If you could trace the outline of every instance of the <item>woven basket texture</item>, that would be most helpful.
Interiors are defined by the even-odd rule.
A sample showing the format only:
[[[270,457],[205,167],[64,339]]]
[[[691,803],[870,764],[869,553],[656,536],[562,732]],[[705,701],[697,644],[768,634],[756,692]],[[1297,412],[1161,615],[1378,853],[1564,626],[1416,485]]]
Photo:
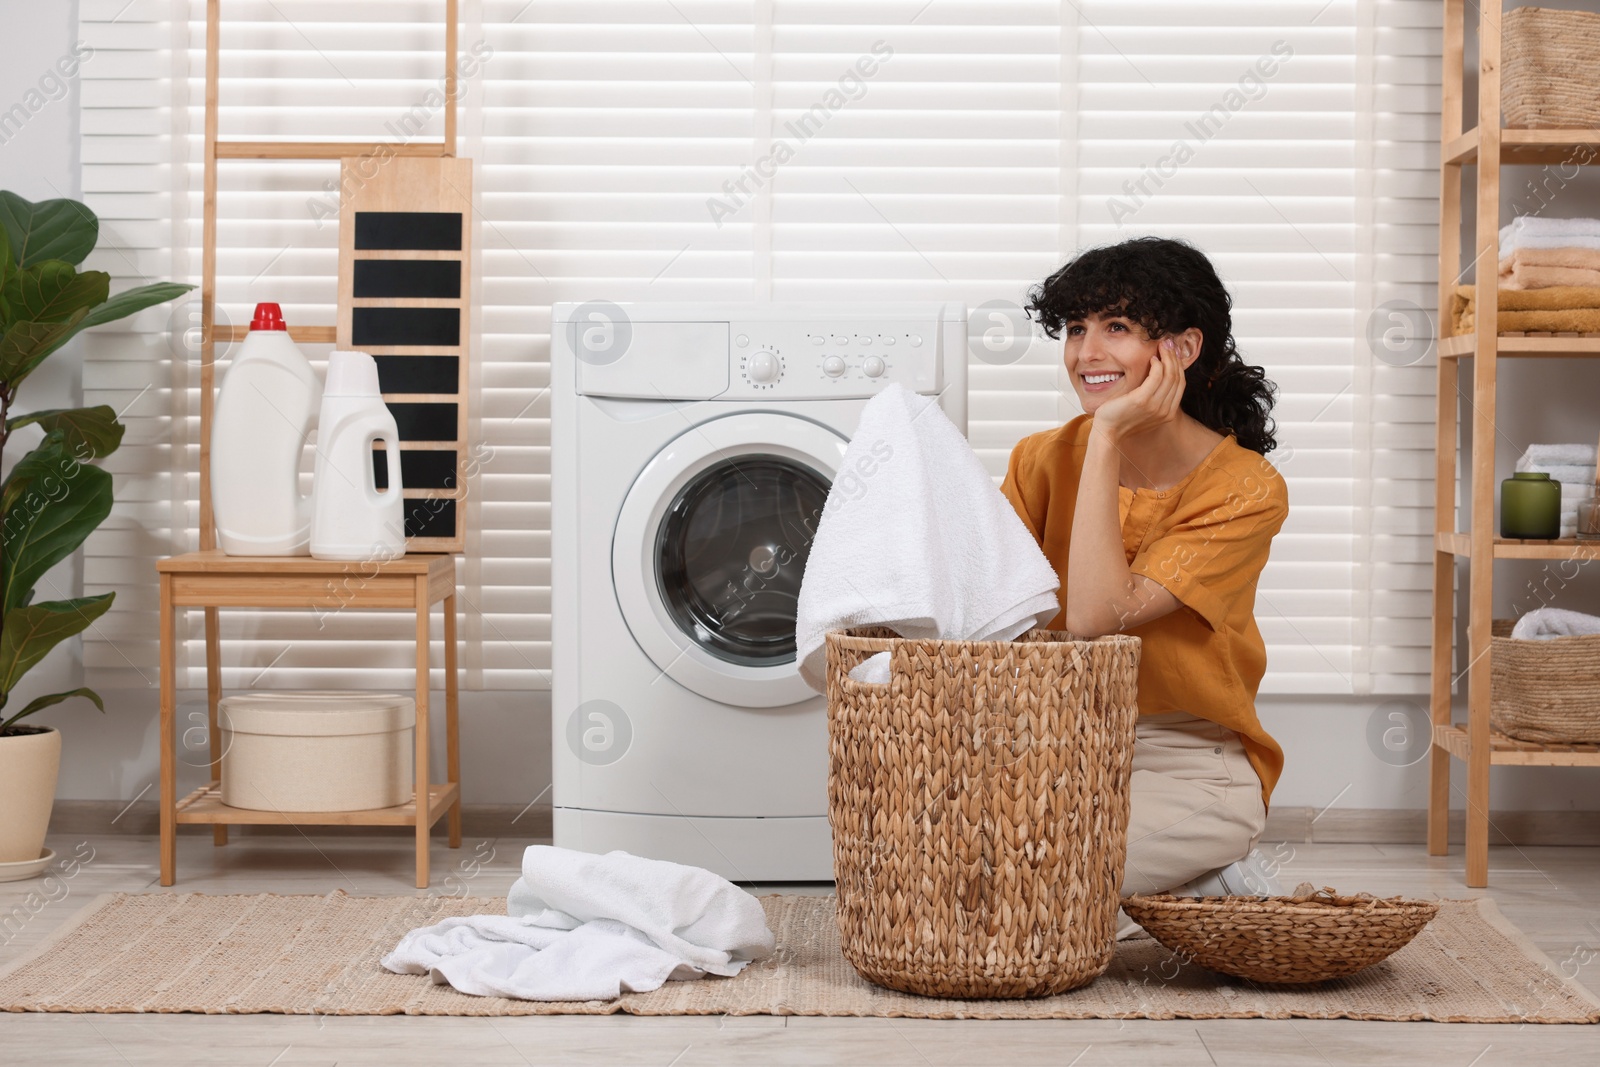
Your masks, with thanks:
[[[1523,741],[1554,743],[1600,743],[1600,635],[1561,637],[1545,640],[1521,640],[1510,638],[1513,620],[1494,620],[1491,627],[1491,727]]]
[[[1522,129],[1593,128],[1600,125],[1600,13],[1521,7],[1505,13],[1502,26],[1502,110],[1505,127]]]
[[[1342,896],[1327,888],[1314,894],[1304,885],[1293,897],[1178,897],[1168,894],[1131,896],[1121,902],[1128,915],[1166,948],[1213,971],[1263,983],[1307,983],[1348,976],[1384,959],[1406,945],[1437,914],[1438,904],[1432,901]]]
[[[1140,640],[1120,634],[1083,642],[1062,631],[1032,630],[1013,643],[898,639],[886,628],[865,628],[826,635],[830,769],[828,787],[842,953],[863,978],[891,989],[938,997],[1027,997],[1051,995],[1092,982],[1111,963],[1126,848]],[[891,652],[891,682],[862,684],[847,678],[850,668],[882,650]]]

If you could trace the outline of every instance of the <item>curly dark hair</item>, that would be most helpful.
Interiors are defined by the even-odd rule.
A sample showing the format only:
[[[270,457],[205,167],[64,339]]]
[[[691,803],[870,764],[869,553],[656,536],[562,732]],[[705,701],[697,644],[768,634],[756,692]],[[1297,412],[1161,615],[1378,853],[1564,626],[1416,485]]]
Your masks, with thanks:
[[[1051,338],[1058,338],[1067,324],[1094,314],[1117,314],[1141,324],[1153,339],[1198,328],[1203,338],[1200,356],[1187,368],[1181,410],[1215,431],[1233,435],[1241,446],[1264,455],[1276,448],[1275,425],[1270,415],[1277,389],[1260,367],[1243,362],[1231,332],[1231,297],[1207,257],[1193,246],[1177,240],[1148,236],[1082,252],[1030,291],[1027,312]]]

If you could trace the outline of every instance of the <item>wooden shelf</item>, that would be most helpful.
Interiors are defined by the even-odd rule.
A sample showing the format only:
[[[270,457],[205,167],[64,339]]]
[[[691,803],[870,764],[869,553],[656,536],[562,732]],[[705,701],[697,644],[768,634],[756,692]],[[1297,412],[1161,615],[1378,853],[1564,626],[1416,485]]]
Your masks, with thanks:
[[[386,825],[414,827],[416,823],[415,795],[404,804],[389,808],[355,811],[327,812],[277,812],[231,807],[222,802],[220,781],[212,781],[177,802],[176,821],[180,824],[269,825],[330,825],[381,826]],[[428,786],[429,801],[424,823],[430,827],[449,810],[459,792],[457,783],[433,783]]]
[[[1580,543],[1573,539],[1538,541],[1510,539],[1495,537],[1492,556],[1497,559],[1600,560],[1600,542]],[[1452,553],[1457,556],[1465,557],[1471,555],[1471,534],[1464,532],[1441,532],[1435,534],[1435,547],[1437,551]]]
[[[453,145],[442,142],[381,143],[377,142],[300,142],[278,141],[230,141],[216,140],[214,146],[215,158],[220,159],[286,160],[338,160],[342,158],[368,156],[448,157],[454,154]]]
[[[1501,163],[1515,165],[1542,165],[1568,163],[1580,165],[1600,161],[1600,129],[1501,129]],[[1478,128],[1472,128],[1442,146],[1441,163],[1445,165],[1468,165],[1477,163],[1480,139]]]
[[[1513,334],[1500,336],[1496,347],[1498,357],[1532,357],[1563,358],[1600,356],[1600,336],[1587,335],[1535,335]],[[1476,339],[1471,333],[1440,338],[1437,347],[1439,357],[1447,359],[1471,358],[1475,355]]]
[[[1490,751],[1490,764],[1495,765],[1587,766],[1600,767],[1600,744],[1573,743],[1569,744],[1529,742],[1512,738],[1498,731],[1491,730]],[[1466,762],[1468,755],[1468,731],[1464,725],[1437,726],[1434,731],[1434,744],[1456,758]]]

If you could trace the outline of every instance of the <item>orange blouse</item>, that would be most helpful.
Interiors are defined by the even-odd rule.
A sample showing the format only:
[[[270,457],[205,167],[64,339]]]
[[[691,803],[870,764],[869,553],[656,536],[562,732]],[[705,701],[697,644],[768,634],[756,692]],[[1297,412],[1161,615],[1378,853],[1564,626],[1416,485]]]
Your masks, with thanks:
[[[1272,541],[1289,513],[1285,481],[1264,457],[1241,446],[1229,435],[1180,482],[1165,491],[1119,487],[1121,526],[1129,569],[1162,585],[1182,603],[1175,612],[1124,631],[1142,639],[1138,702],[1141,715],[1182,711],[1220,724],[1240,734],[1267,801],[1284,765],[1282,747],[1261,727],[1254,704],[1266,663],[1265,646],[1254,616],[1255,589]],[[1011,455],[1003,490],[1061,578],[1064,597],[1075,503],[1092,420],[1085,414],[1054,430],[1031,435],[1018,443]],[[1064,611],[1049,624],[1064,629]]]

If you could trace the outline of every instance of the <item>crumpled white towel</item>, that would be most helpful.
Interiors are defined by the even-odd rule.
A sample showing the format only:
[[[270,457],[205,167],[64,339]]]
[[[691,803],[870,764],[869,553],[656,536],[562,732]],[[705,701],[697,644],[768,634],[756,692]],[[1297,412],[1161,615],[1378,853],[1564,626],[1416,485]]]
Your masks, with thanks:
[[[826,632],[862,625],[887,625],[903,637],[972,640],[1010,640],[1059,613],[1057,574],[969,445],[933,399],[893,383],[868,402],[827,499],[807,561],[797,605],[796,641],[800,675],[818,692],[826,691]],[[888,681],[886,654],[879,654],[851,672],[858,680]]]
[[[537,844],[525,850],[522,875],[508,893],[506,916],[483,915],[453,918],[409,932],[381,964],[395,973],[429,974],[436,984],[448,984],[466,994],[536,1000],[598,1000],[657,989],[667,980],[694,980],[708,974],[731,976],[772,952],[775,943],[759,901],[727,880],[702,869],[614,851],[603,856]]]
[[[1578,636],[1600,634],[1600,617],[1565,609],[1545,607],[1530,611],[1521,616],[1513,628],[1511,638],[1527,640],[1549,640],[1566,636]]]

